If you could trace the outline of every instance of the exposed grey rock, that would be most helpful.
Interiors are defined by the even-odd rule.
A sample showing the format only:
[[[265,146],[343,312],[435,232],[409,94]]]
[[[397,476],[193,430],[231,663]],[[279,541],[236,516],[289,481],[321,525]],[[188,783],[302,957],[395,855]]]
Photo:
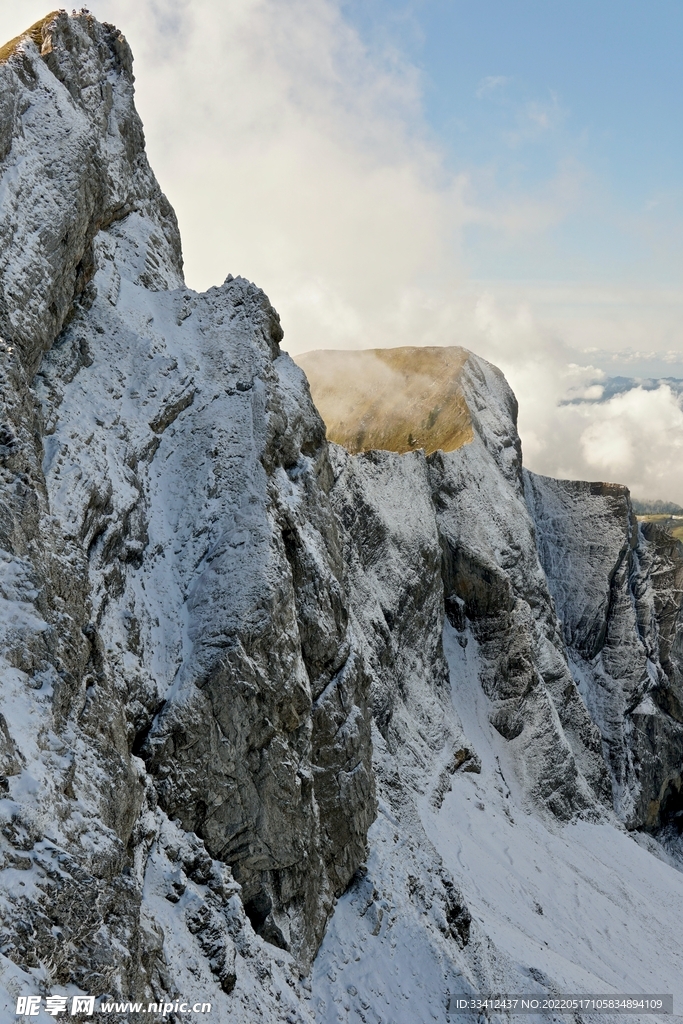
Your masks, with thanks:
[[[540,812],[551,834],[565,834],[557,824],[588,820],[595,829],[618,825],[612,807],[631,826],[614,784],[614,762],[604,742],[604,719],[588,695],[575,638],[604,650],[613,674],[634,675],[634,697],[638,695],[637,668],[646,633],[648,650],[677,651],[681,600],[677,552],[669,540],[637,541],[637,529],[624,488],[564,483],[523,474],[514,397],[498,370],[470,354],[460,378],[473,423],[473,441],[445,454],[370,452],[353,456],[331,445],[335,481],[330,497],[343,525],[352,613],[359,627],[371,680],[375,726],[374,759],[381,813],[371,830],[368,868],[342,900],[313,971],[320,1020],[333,1022],[340,1011],[402,1019],[428,1021],[458,1010],[454,993],[562,989],[562,984],[530,962],[537,954],[526,922],[516,934],[512,959],[478,928],[491,898],[487,887],[474,886],[477,911],[447,869],[447,859],[465,869],[460,824],[452,809],[470,801],[482,822],[461,823],[477,847],[480,830],[493,829],[502,850],[488,888],[512,892],[520,882],[519,867],[505,845]],[[683,803],[676,768],[682,760],[675,736],[659,714],[656,730],[648,731],[654,709],[639,705],[630,716],[623,701],[614,703],[613,716],[640,771],[629,793],[658,793],[656,856],[681,856],[676,842]],[[562,916],[556,901],[548,894],[528,902],[535,918]],[[680,690],[676,654],[666,669],[674,682],[657,689],[672,705]],[[558,521],[546,531],[549,504],[540,484],[556,488]],[[573,524],[572,494],[597,496]],[[569,600],[577,622],[563,619],[557,587]],[[362,992],[364,956],[375,965]],[[536,862],[536,870],[556,869],[552,860]],[[465,730],[454,707],[468,709]],[[500,910],[507,928],[510,920],[504,898]],[[521,888],[533,892],[533,876]]]
[[[548,480],[523,473],[514,397],[499,371],[471,354],[458,357],[473,439],[448,454],[370,452],[355,457],[328,443],[303,374],[280,348],[280,320],[262,291],[238,277],[200,296],[185,287],[176,221],[147,164],[141,126],[134,108],[131,54],[119,31],[88,16],[59,14],[37,25],[0,66],[0,857],[0,999],[62,987],[132,1000],[205,999],[236,1023],[326,1020],[339,1006],[366,1014],[367,992],[338,989],[335,964],[361,961],[359,949],[399,951],[407,970],[421,949],[431,969],[424,1019],[448,1020],[453,993],[519,986],[528,978],[551,988],[551,976],[499,949],[468,900],[451,853],[459,832],[438,833],[457,796],[498,829],[541,816],[551,830],[580,818],[615,823],[612,803],[627,826],[651,830],[645,846],[663,855],[680,831],[683,681],[681,669],[683,566],[679,545],[653,526],[637,528],[625,489]],[[344,914],[310,981],[303,980],[341,896]],[[529,901],[534,921],[552,916],[546,897]],[[313,990],[329,993],[333,1006],[313,1005]]]
[[[481,647],[485,669],[482,685],[491,702],[491,723],[510,742],[529,793],[563,819],[577,812],[590,813],[611,796],[597,729],[592,723],[569,671],[563,641],[536,551],[534,526],[526,507],[522,485],[521,449],[516,426],[517,402],[497,369],[470,355],[462,380],[475,427],[474,441],[453,452],[430,457],[430,474],[442,546],[446,605],[454,625],[462,627],[462,612],[470,622]]]
[[[280,350],[280,321],[262,291],[238,278],[199,297],[184,287],[177,222],[146,161],[141,124],[134,108],[130,50],[118,31],[85,14],[60,14],[40,24],[0,68],[2,79],[2,206],[0,210],[0,330],[4,346],[0,443],[2,478],[3,717],[0,728],[5,864],[32,868],[28,892],[16,893],[6,871],[5,954],[23,971],[38,970],[44,990],[59,984],[128,999],[166,998],[184,991],[168,944],[187,943],[228,999],[244,999],[254,971],[305,971],[335,903],[365,856],[367,830],[375,813],[366,671],[349,619],[339,530],[327,497],[332,478],[323,430],[302,374]],[[165,818],[157,803],[176,819],[181,843],[198,844],[196,862],[179,868],[163,853]],[[238,879],[229,897],[245,907],[231,939],[231,913],[210,892],[216,872]],[[297,998],[277,1004],[273,994],[272,1019],[288,1019]],[[288,953],[269,952],[253,930]],[[247,960],[240,983],[235,942]],[[173,936],[162,922],[174,907]],[[156,885],[162,902],[143,895]]]
[[[640,523],[641,557],[652,591],[650,606],[653,610],[658,632],[658,646],[659,663],[667,680],[658,679],[659,685],[652,690],[653,698],[663,710],[679,723],[683,721],[683,552],[681,544],[655,523]]]
[[[134,212],[142,215],[145,226],[138,266],[141,282],[150,287],[168,287],[168,279],[182,283],[180,241],[175,216],[152,174],[145,155],[142,125],[133,105],[132,54],[120,31],[87,15],[69,17],[63,12],[46,19],[32,39],[27,36],[15,54],[0,65],[0,92],[2,96],[0,147],[5,173],[0,228],[0,335],[21,348],[29,377],[35,371],[42,352],[49,348],[70,314],[75,299],[84,292],[95,270],[92,242],[99,231]],[[22,168],[18,175],[7,173],[12,166]]]
[[[600,728],[607,762],[611,771],[615,808],[629,828],[659,829],[678,808],[683,760],[683,721],[681,717],[681,610],[683,603],[683,558],[680,544],[654,524],[637,524],[627,489],[618,485],[579,483],[526,474],[527,497],[536,523],[539,550],[565,637],[576,678],[591,716]]]

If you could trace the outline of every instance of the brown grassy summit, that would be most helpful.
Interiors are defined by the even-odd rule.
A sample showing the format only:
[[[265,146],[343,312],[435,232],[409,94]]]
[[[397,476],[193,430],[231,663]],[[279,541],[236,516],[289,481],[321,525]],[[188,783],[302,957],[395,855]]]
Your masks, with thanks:
[[[461,374],[468,357],[468,351],[457,347],[402,347],[402,348],[353,351],[313,351],[294,357],[309,379],[313,399],[326,425],[328,439],[343,446],[352,453],[380,449],[403,453],[423,448],[427,455],[437,450],[452,451],[471,441],[473,436],[470,414],[460,383]]]
[[[33,25],[20,35],[16,37],[0,47],[0,64],[5,63],[17,50],[21,42],[29,36],[40,50],[43,42],[43,28],[56,17],[59,11],[54,11]]]

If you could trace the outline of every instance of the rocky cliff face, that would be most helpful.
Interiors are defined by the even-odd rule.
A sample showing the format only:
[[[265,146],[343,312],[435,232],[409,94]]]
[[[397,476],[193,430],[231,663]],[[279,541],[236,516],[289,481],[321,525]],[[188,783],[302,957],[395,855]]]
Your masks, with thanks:
[[[679,626],[681,607],[680,544],[653,524],[637,524],[626,487],[553,480],[523,470],[514,396],[497,369],[460,349],[452,359],[459,400],[467,408],[471,431],[449,450],[401,457],[378,451],[354,457],[336,455],[333,500],[347,535],[347,560],[352,569],[352,603],[369,643],[375,718],[384,736],[391,736],[391,719],[398,695],[417,692],[413,679],[445,680],[441,635],[444,612],[455,630],[471,629],[480,648],[480,682],[490,702],[490,723],[509,745],[527,796],[561,820],[614,808],[629,829],[658,830],[678,808],[681,768]],[[339,354],[319,352],[301,357],[302,365],[312,367],[312,391],[340,422],[362,409],[367,432],[387,415],[375,398],[375,376],[366,364],[379,358],[369,351],[352,393],[332,390],[339,377]],[[436,395],[440,382],[430,391],[422,350],[403,349],[402,370],[411,363],[425,395]],[[382,356],[380,372],[391,363]]]
[[[464,350],[429,351],[429,362],[458,372],[434,391],[420,355],[420,428],[451,440],[427,456],[409,422],[399,450],[351,452],[328,441],[303,373],[282,350],[279,318],[259,288],[233,276],[201,296],[185,288],[176,220],[146,161],[127,43],[114,27],[62,11],[0,51],[0,319],[2,388],[0,418],[0,847],[0,1001],[11,1016],[18,994],[78,991],[141,1001],[211,1001],[217,1019],[285,1021],[448,1021],[458,996],[486,990],[593,990],[622,984],[609,949],[588,926],[605,914],[602,898],[639,913],[642,985],[669,969],[665,953],[651,963],[646,951],[677,932],[683,889],[679,880],[682,741],[681,621],[683,566],[679,544],[654,527],[638,527],[624,488],[546,480],[523,471],[514,397],[499,371]],[[415,349],[382,359],[409,386]],[[617,858],[632,895],[617,891],[609,857]],[[558,861],[552,884],[541,880],[548,860]]]
[[[652,524],[639,527],[632,510],[627,490],[621,486],[558,481],[527,473],[526,490],[536,524],[540,555],[561,623],[572,669],[585,703],[600,730],[606,762],[610,770],[615,810],[629,827],[656,831],[668,824],[672,814],[680,810],[681,768],[683,761],[683,724],[680,701],[680,645],[683,559],[681,545]]]
[[[3,338],[2,485],[4,835],[7,911],[4,952],[21,970],[41,969],[52,982],[141,997],[169,990],[160,935],[142,896],[165,848],[169,863],[166,898],[177,906],[179,925],[227,992],[234,984],[234,945],[220,905],[238,892],[253,930],[292,954],[303,970],[317,948],[333,905],[365,857],[367,829],[375,814],[366,675],[357,638],[349,624],[340,535],[327,498],[332,477],[322,423],[311,402],[303,373],[279,350],[280,321],[261,291],[239,278],[199,296],[184,287],[177,223],[148,166],[133,98],[130,50],[118,31],[85,15],[58,14],[34,29],[0,66],[3,81],[0,329]],[[184,907],[191,879],[210,891],[204,903]],[[16,867],[32,871],[25,894],[16,888]],[[28,930],[15,930],[17,914],[32,922]]]
[[[388,451],[352,455],[334,446],[332,503],[343,525],[352,611],[360,627],[371,684],[380,821],[372,829],[369,871],[338,910],[314,974],[320,1019],[332,1022],[340,1004],[349,1012],[381,1014],[386,1000],[396,1021],[448,1019],[454,992],[529,988],[528,964],[533,963],[531,986],[573,984],[544,947],[559,949],[572,929],[564,916],[564,853],[537,853],[536,838],[520,839],[520,815],[540,816],[553,831],[561,821],[608,822],[615,837],[615,813],[647,846],[653,833],[678,857],[681,752],[676,707],[679,663],[674,651],[683,595],[679,588],[680,548],[663,532],[639,530],[624,487],[545,480],[523,470],[515,398],[498,370],[469,353],[459,366],[458,385],[469,412],[473,438],[448,452],[396,454]],[[554,922],[541,941],[536,925],[511,909],[520,879],[524,903]],[[556,887],[539,888],[536,876],[524,877],[523,861],[539,867],[550,858]],[[315,367],[313,394],[332,383],[325,371],[325,352],[300,360]],[[590,950],[582,968],[590,972],[598,959],[591,926],[569,943]],[[472,907],[500,907],[501,923],[482,933],[483,918]],[[586,876],[583,912],[591,922],[597,906]],[[566,870],[571,898],[583,853]],[[493,829],[493,875],[481,832]],[[360,953],[374,965],[363,970],[345,966]],[[406,982],[392,1000],[395,971],[405,972]],[[341,391],[333,404],[339,419],[348,414]],[[516,939],[509,946],[504,935],[514,919]],[[493,894],[502,880],[500,903]],[[459,931],[444,924],[457,919]]]

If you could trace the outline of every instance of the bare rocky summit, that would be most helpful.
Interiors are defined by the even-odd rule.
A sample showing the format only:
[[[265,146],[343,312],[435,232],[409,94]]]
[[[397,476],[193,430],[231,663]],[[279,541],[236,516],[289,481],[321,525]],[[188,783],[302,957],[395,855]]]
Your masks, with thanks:
[[[457,998],[485,991],[627,990],[623,964],[603,935],[605,914],[638,913],[639,930],[629,934],[634,985],[665,991],[674,960],[683,894],[680,852],[683,748],[682,559],[680,543],[653,524],[638,524],[624,487],[549,480],[523,470],[515,397],[497,368],[462,349],[399,350],[358,356],[401,382],[390,401],[375,377],[369,399],[344,354],[308,356],[314,399],[303,371],[282,349],[279,317],[262,291],[240,277],[200,295],[185,287],[177,222],[149,167],[133,98],[132,56],[121,33],[87,14],[56,12],[0,51],[0,1006],[10,1020],[18,995],[80,992],[138,1002],[211,1001],[216,1020],[417,1024],[457,1019]],[[328,441],[315,388],[323,380],[345,432]],[[153,1021],[156,1013],[121,1009],[100,1019]],[[354,385],[336,396],[325,366],[334,359],[335,378]]]

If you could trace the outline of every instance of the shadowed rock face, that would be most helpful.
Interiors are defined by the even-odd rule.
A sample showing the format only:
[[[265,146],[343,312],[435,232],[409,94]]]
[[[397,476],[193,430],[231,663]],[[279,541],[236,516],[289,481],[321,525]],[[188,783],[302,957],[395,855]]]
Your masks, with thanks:
[[[436,450],[453,451],[472,440],[472,422],[460,383],[461,373],[470,353],[460,348],[406,348],[354,351],[316,351],[297,356],[296,361],[306,372],[314,401],[326,424],[328,440],[341,445],[353,454],[378,449],[403,453],[422,449],[428,454]]]
[[[658,643],[659,661],[666,677],[667,685],[656,688],[655,699],[670,716],[683,725],[683,543],[671,536],[670,532],[656,523],[641,522],[640,533],[646,543],[649,556],[648,573],[652,589],[653,608],[658,627]]]

